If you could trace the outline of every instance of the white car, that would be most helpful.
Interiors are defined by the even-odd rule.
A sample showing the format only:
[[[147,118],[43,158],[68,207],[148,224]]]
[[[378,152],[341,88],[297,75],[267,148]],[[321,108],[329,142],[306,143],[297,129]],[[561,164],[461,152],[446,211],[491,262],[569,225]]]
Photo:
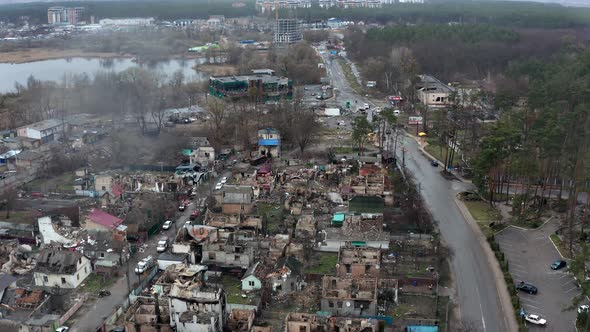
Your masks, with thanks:
[[[172,221],[170,220],[166,220],[162,227],[162,229],[166,230],[170,229],[171,225],[172,225]]]
[[[158,240],[157,248],[157,252],[160,253],[166,251],[168,242],[167,239],[163,239],[159,241]]]
[[[217,183],[215,187],[215,190],[220,190],[223,186],[223,184],[221,183]]]
[[[137,266],[135,269],[135,273],[137,274],[141,274],[143,273],[154,265],[154,261],[152,256],[147,256],[149,257],[144,258],[138,262]]]
[[[525,320],[530,323],[537,325],[546,325],[547,321],[543,318],[538,315],[534,314],[527,314],[529,315],[525,315]]]
[[[222,177],[221,181],[220,182],[221,184],[225,184],[227,182],[228,178],[226,177]]]
[[[364,109],[367,110],[370,108],[370,105],[367,103],[364,104]]]
[[[58,327],[55,331],[56,332],[67,332],[69,329],[69,327],[65,326],[60,326],[62,327]]]
[[[588,313],[589,309],[590,309],[590,305],[584,304],[586,305],[581,305],[577,310],[578,313]]]

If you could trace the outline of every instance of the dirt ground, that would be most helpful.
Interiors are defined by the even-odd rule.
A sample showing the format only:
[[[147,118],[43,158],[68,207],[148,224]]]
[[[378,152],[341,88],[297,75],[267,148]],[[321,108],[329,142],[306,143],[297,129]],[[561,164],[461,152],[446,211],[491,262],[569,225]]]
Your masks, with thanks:
[[[29,49],[25,50],[12,52],[4,52],[0,53],[0,63],[22,63],[46,60],[53,59],[74,57],[110,58],[113,57],[125,57],[127,56],[115,53],[86,52],[79,50],[68,50],[46,49]]]
[[[202,64],[194,67],[194,69],[198,70],[198,71],[207,73],[214,76],[221,76],[232,75],[237,74],[237,70],[236,66],[224,64]]]

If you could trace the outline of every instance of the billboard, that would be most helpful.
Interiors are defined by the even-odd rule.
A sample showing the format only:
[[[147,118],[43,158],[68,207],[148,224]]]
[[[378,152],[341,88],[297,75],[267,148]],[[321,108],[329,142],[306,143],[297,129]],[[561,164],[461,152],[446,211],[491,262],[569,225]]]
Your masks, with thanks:
[[[423,124],[423,117],[419,116],[411,116],[413,117],[409,117],[408,122],[409,125],[419,125]]]

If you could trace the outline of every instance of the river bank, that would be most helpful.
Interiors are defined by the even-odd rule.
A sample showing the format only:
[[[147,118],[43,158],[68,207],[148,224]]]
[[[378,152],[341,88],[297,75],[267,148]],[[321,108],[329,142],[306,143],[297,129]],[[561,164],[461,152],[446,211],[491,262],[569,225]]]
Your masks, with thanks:
[[[124,54],[101,52],[85,52],[81,50],[75,50],[39,49],[26,49],[26,50],[6,52],[0,52],[0,63],[9,63],[18,64],[32,62],[65,58],[71,58],[75,57],[84,58],[130,58],[133,56]]]
[[[234,75],[238,74],[238,70],[235,65],[223,64],[198,64],[192,68],[198,71],[206,73],[213,76],[223,76]]]
[[[68,49],[64,50],[45,48],[33,48],[16,51],[0,52],[0,63],[8,63],[19,64],[33,62],[66,58],[98,58],[102,59],[121,58],[136,58],[138,55],[109,52],[89,52],[78,49]],[[153,59],[154,61],[175,60],[180,60],[184,59],[188,60],[201,58],[204,55],[197,53],[184,53],[180,54],[170,54],[164,59]]]

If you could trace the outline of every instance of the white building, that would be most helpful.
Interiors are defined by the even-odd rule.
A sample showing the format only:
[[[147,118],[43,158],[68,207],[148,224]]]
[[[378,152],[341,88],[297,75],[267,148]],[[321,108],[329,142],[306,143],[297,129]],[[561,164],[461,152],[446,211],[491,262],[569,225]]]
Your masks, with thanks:
[[[144,26],[153,25],[156,19],[149,17],[151,18],[132,18],[110,19],[101,19],[98,23],[102,26]]]
[[[221,288],[206,286],[203,281],[196,280],[181,284],[177,283],[173,284],[168,296],[169,300],[170,316],[170,325],[176,328],[176,332],[204,332],[223,331],[225,323],[226,299],[225,292]]]
[[[417,91],[417,95],[422,104],[428,107],[443,107],[449,105],[451,101],[450,100],[451,95],[456,91],[453,87],[443,83],[439,80],[432,76],[428,75],[420,75],[421,82],[417,84],[418,89]]]
[[[37,259],[37,265],[34,274],[34,281],[36,286],[43,287],[53,287],[73,289],[78,287],[91,274],[92,270],[91,264],[89,259],[80,253],[66,250],[47,249],[40,252]]]
[[[64,122],[60,120],[54,119],[48,119],[21,127],[17,128],[17,135],[20,137],[24,137],[41,140],[42,143],[52,142],[58,140],[61,136],[64,130]]]

